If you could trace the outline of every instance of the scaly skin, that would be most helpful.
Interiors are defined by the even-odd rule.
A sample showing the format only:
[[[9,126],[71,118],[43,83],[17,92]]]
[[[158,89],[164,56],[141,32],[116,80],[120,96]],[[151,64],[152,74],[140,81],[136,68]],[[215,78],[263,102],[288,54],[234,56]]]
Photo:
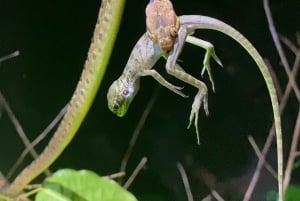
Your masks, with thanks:
[[[199,144],[199,134],[197,125],[199,109],[203,101],[206,113],[208,113],[207,104],[207,90],[205,84],[188,74],[184,72],[182,68],[178,67],[176,63],[185,42],[189,42],[197,45],[203,47],[204,43],[195,38],[190,38],[195,29],[209,29],[218,31],[227,35],[237,41],[250,55],[253,58],[262,74],[268,89],[272,104],[274,120],[276,132],[278,167],[278,177],[279,201],[283,201],[283,186],[282,182],[283,172],[282,139],[282,133],[278,99],[272,78],[268,69],[260,55],[250,42],[241,34],[231,26],[219,20],[204,16],[189,15],[179,17],[179,29],[177,29],[178,20],[170,0],[150,0],[146,10],[146,15],[147,33],[152,40],[160,46],[162,50],[166,51],[170,50],[166,65],[167,72],[181,80],[194,86],[199,89],[197,94],[194,99],[190,116],[190,122],[188,128],[194,122]],[[137,91],[133,87],[120,87],[123,82],[114,82],[109,92],[108,99],[110,109],[119,116],[124,116]],[[210,44],[205,46],[207,50],[205,57],[204,66],[207,70],[214,89],[212,76],[208,59],[211,55],[221,66],[221,63],[214,53],[213,46]],[[135,77],[130,76],[130,66],[136,66],[134,59],[128,63],[121,77],[124,76],[121,80],[132,79],[135,81]],[[142,65],[148,62],[147,55],[139,55],[147,58],[140,59]],[[133,93],[126,93],[122,95],[119,91],[124,91],[128,92],[131,88]],[[148,48],[142,44],[137,48]],[[137,51],[135,47],[133,53]],[[140,71],[134,67],[135,71]],[[118,90],[119,86],[122,90]],[[109,93],[113,91],[115,93]]]
[[[274,83],[271,76],[270,72],[260,55],[251,43],[241,34],[231,26],[217,19],[205,16],[195,15],[185,15],[179,17],[180,23],[180,28],[178,34],[178,38],[171,52],[167,63],[167,67],[175,69],[176,60],[181,52],[187,36],[193,33],[197,29],[208,29],[215,30],[224,34],[230,37],[240,44],[248,53],[253,59],[256,63],[266,83],[271,101],[273,112],[276,134],[278,166],[278,179],[279,197],[279,201],[283,201],[284,194],[283,189],[283,160],[282,135],[281,120],[280,116],[278,99]],[[192,109],[190,119],[190,123],[195,116],[195,119],[194,123],[196,127],[197,122],[199,106],[195,105]]]
[[[118,116],[121,117],[125,115],[130,105],[138,91],[139,87],[139,79],[143,76],[152,76],[156,80],[162,85],[179,95],[183,97],[187,97],[183,93],[178,90],[182,89],[170,83],[161,76],[157,71],[152,68],[159,58],[163,56],[165,53],[157,44],[150,39],[146,33],[139,39],[132,51],[127,63],[122,74],[117,80],[113,82],[108,91],[107,96],[108,106],[110,110]],[[176,68],[181,68],[178,64],[174,64],[178,67]]]
[[[173,6],[171,2],[167,0],[150,0],[146,8],[146,21],[147,33],[151,39],[159,45],[164,51],[168,51],[172,49],[176,38],[179,27],[179,21],[177,16],[173,8]]]
[[[180,54],[184,44],[186,41],[191,42],[185,39],[196,30],[194,29],[212,29],[224,33],[238,42],[251,56],[253,58],[262,74],[268,89],[272,104],[276,132],[278,167],[278,177],[279,201],[283,201],[283,186],[282,182],[283,174],[282,137],[282,133],[278,99],[272,78],[268,69],[260,55],[250,42],[241,34],[233,28],[225,23],[213,18],[202,16],[192,16],[194,15],[181,16],[179,20],[180,27],[176,36],[171,32],[172,28],[177,26],[178,22],[176,15],[171,2],[168,0],[150,0],[146,10],[147,31],[151,37],[152,40],[160,45],[163,50],[165,46],[173,48],[166,50],[171,50],[169,56],[166,66],[168,73],[173,75],[178,78],[182,78],[183,81],[187,81],[186,74],[176,68],[175,64]],[[196,128],[197,135],[198,137],[198,130],[197,126],[198,118],[198,113],[201,103],[201,91],[200,89],[194,100],[190,117],[189,127],[195,117],[194,124]],[[204,62],[204,65],[207,70],[214,89],[214,85],[209,64]],[[195,83],[195,79],[189,83],[191,84]],[[217,57],[215,60],[220,64]],[[207,50],[207,52],[211,52],[211,50]]]
[[[130,105],[139,89],[139,79],[143,76],[151,76],[162,85],[177,94],[185,98],[188,97],[179,90],[183,89],[174,85],[165,80],[156,70],[152,69],[156,62],[161,57],[167,58],[168,54],[160,48],[158,44],[151,39],[146,32],[138,41],[134,47],[123,71],[120,77],[112,83],[108,91],[107,96],[108,105],[109,109],[119,117],[123,117],[126,113]],[[177,78],[196,87],[200,90],[196,96],[195,101],[199,107],[203,102],[205,111],[208,115],[207,87],[204,83],[185,72],[182,67],[175,62],[175,70],[181,73]],[[186,40],[192,44],[195,45],[206,48],[207,46],[201,44],[202,41],[192,36],[188,36]],[[207,62],[209,59],[211,55],[215,59],[217,58],[214,52],[212,45],[210,45],[208,49],[213,52],[206,53]],[[198,135],[198,130],[196,125],[197,133]],[[198,138],[198,144],[199,142],[199,136]]]
[[[40,155],[18,175],[12,183],[0,189],[0,193],[12,197],[18,196],[27,185],[54,162],[73,138],[90,107],[93,101],[101,82],[112,51],[115,39],[118,32],[119,26],[125,3],[125,0],[102,0],[102,2],[92,41],[80,80],[70,101],[68,109],[61,123],[49,143]]]

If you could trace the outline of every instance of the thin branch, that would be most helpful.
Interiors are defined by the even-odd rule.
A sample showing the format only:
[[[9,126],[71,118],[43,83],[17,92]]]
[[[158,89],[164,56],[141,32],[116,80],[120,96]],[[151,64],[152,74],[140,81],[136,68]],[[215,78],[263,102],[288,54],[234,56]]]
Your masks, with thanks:
[[[209,194],[200,201],[212,201],[212,196],[213,195]]]
[[[7,184],[7,180],[4,175],[3,175],[1,171],[0,172],[0,190],[1,188],[2,187]]]
[[[7,114],[11,120],[18,134],[25,146],[26,147],[30,147],[30,143],[31,144],[21,125],[16,117],[12,111],[9,105],[4,97],[0,91],[0,103],[4,108],[5,109]],[[35,158],[37,158],[38,154],[37,153],[34,149],[35,148],[32,148],[28,150],[30,150],[30,154]]]
[[[119,177],[124,177],[125,176],[125,172],[117,172],[119,173],[115,173],[107,176],[103,176],[102,179],[104,177],[105,178],[112,179],[121,178]]]
[[[187,195],[188,201],[194,201],[193,197],[189,183],[187,175],[181,163],[179,162],[177,162],[177,167],[180,173],[181,177],[182,178],[185,189]]]
[[[209,195],[208,195],[203,199],[201,200],[204,201],[212,201],[213,196],[217,201],[225,201],[220,195],[217,191],[213,190],[212,189]]]
[[[64,106],[59,113],[39,136],[28,146],[27,145],[25,149],[22,153],[12,167],[8,173],[7,176],[8,179],[14,174],[17,168],[23,161],[25,157],[30,151],[32,149],[49,134],[51,131],[58,123],[61,119],[65,113],[67,109],[68,104]],[[44,173],[48,176],[52,174],[51,173],[48,169],[48,171]]]
[[[20,52],[18,51],[16,51],[8,55],[4,56],[0,58],[0,63],[6,60],[8,60],[15,57],[19,56]]]
[[[159,93],[160,87],[161,86],[158,86],[153,93],[149,101],[148,102],[146,107],[136,127],[134,131],[131,139],[127,150],[122,160],[120,168],[120,172],[126,172],[126,167],[129,159],[131,155],[135,144],[148,117],[152,107],[156,100]],[[121,179],[119,182],[121,183]]]
[[[280,101],[280,108],[279,108],[281,113],[282,113],[284,109],[286,104],[287,104],[288,99],[291,92],[292,88],[291,80],[289,80],[287,85],[285,89],[284,95],[283,95],[281,100]],[[296,55],[295,61],[294,61],[292,73],[293,77],[296,77],[297,74],[300,66],[300,48],[299,48]],[[298,98],[298,102],[300,103],[300,101]],[[281,106],[282,105],[284,106]]]
[[[248,138],[249,142],[254,150],[256,154],[259,159],[264,160],[264,165],[265,167],[275,179],[279,179],[277,178],[277,174],[276,172],[266,160],[265,162],[265,157],[267,156],[262,155],[262,154],[259,149],[253,137],[249,135]]]
[[[226,201],[220,196],[221,195],[216,192],[218,191],[213,190],[212,189],[211,193],[216,200],[217,198],[217,201]]]
[[[283,35],[279,35],[280,39],[283,43],[284,44],[296,55],[298,50],[298,47],[297,49],[296,45],[293,44],[292,41],[291,41],[286,37]]]
[[[293,167],[294,162],[297,155],[297,148],[299,140],[300,134],[300,109],[299,107],[298,116],[296,122],[295,128],[294,130],[292,142],[288,159],[285,173],[284,178],[284,189],[286,189],[290,181],[290,178]]]
[[[134,170],[130,177],[128,179],[123,186],[123,188],[127,189],[132,183],[143,167],[144,167],[147,162],[147,157],[143,157],[138,165]]]
[[[294,78],[292,75],[287,59],[285,55],[279,39],[275,26],[273,20],[269,5],[269,0],[264,0],[263,2],[265,11],[269,26],[269,29],[271,34],[276,48],[280,58],[285,70],[290,82],[291,82],[293,89],[296,95],[298,100],[300,100],[300,92],[298,88]]]

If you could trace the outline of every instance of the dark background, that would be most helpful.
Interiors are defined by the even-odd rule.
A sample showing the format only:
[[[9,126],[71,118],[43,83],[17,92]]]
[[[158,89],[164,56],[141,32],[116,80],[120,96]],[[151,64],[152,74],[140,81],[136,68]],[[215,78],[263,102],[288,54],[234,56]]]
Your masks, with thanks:
[[[217,189],[226,200],[240,200],[251,178],[257,159],[247,140],[247,135],[253,135],[261,148],[263,144],[273,120],[270,101],[264,81],[252,59],[237,43],[223,34],[212,31],[197,31],[196,36],[211,42],[215,45],[217,54],[225,66],[221,69],[215,62],[211,61],[216,89],[216,94],[212,92],[207,73],[203,79],[209,87],[209,105],[210,115],[207,119],[201,107],[199,122],[201,145],[197,145],[194,127],[187,131],[188,118],[196,89],[165,74],[163,60],[154,67],[159,71],[171,82],[184,87],[184,92],[190,95],[189,99],[184,99],[162,87],[129,161],[128,176],[143,156],[148,157],[148,162],[129,190],[133,192],[139,200],[187,200],[181,178],[176,167],[176,161],[182,162],[188,174],[195,200],[199,200],[209,193],[209,187]],[[82,70],[98,13],[100,1],[60,0],[46,2],[42,1],[0,0],[0,56],[6,55],[15,50],[20,50],[21,56],[0,64],[0,89],[8,101],[31,141],[44,129],[71,97]],[[133,132],[157,84],[152,78],[142,78],[140,91],[124,118],[118,118],[107,109],[106,95],[109,85],[121,74],[134,44],[145,31],[145,19],[144,10],[148,1],[128,0],[119,34],[107,72],[94,103],[76,136],[72,142],[51,168],[52,171],[61,168],[90,169],[102,175],[106,175],[117,172]],[[174,6],[178,15],[187,14],[200,14],[218,18],[234,27],[247,37],[264,57],[269,59],[282,87],[288,82],[271,39],[263,8],[263,2],[258,0],[230,0],[226,1],[196,0],[173,0]],[[4,111],[0,110],[0,168],[5,174],[24,148],[11,122]],[[299,0],[271,0],[271,8],[278,31],[295,42],[295,34],[300,28],[299,14],[300,6]],[[203,56],[205,52],[201,49],[187,44],[180,58],[184,61],[182,65],[190,73],[200,78]],[[283,118],[283,127],[286,140],[290,139],[298,108],[293,94]],[[276,181],[266,171],[259,182],[253,200],[262,200],[268,191],[276,188]],[[268,158],[271,164],[277,164],[274,145]],[[43,141],[36,149],[41,150],[47,143]],[[292,54],[287,50],[291,65],[293,61]],[[32,160],[28,156],[27,163]],[[285,143],[286,151],[289,144]]]

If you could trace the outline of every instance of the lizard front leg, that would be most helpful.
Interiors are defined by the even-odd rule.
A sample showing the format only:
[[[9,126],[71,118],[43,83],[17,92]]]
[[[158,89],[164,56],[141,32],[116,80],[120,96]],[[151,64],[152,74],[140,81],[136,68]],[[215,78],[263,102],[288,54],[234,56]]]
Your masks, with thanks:
[[[197,139],[198,144],[200,144],[199,132],[197,124],[198,120],[199,110],[203,101],[204,109],[207,116],[208,114],[208,102],[207,87],[204,83],[187,73],[183,71],[176,67],[176,61],[181,52],[183,46],[185,42],[187,36],[185,27],[181,27],[179,30],[177,39],[172,50],[170,51],[169,56],[167,60],[166,67],[167,72],[177,78],[199,89],[194,99],[194,101],[192,105],[192,108],[189,119],[189,122],[188,129],[194,120],[194,125],[196,129]]]
[[[185,98],[189,97],[188,96],[181,92],[182,87],[179,87],[172,84],[163,78],[156,70],[152,69],[145,69],[139,74],[142,76],[151,76],[163,86],[167,88],[177,94]]]

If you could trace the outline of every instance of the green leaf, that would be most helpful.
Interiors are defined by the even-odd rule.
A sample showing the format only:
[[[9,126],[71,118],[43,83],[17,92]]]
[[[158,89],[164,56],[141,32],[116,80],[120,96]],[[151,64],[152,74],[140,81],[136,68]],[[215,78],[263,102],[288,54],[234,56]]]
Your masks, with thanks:
[[[37,194],[35,200],[38,201],[137,201],[137,199],[130,193],[124,189],[118,184],[114,181],[107,178],[103,177],[102,178],[92,171],[84,170],[77,171],[69,169],[63,169],[56,172],[51,176],[46,178],[43,183],[43,187],[41,191]]]
[[[285,201],[299,201],[300,195],[300,188],[298,187],[293,185],[289,185],[285,193]],[[272,191],[267,192],[266,201],[277,201],[278,199],[278,195],[277,191],[272,190]]]
[[[292,185],[289,185],[286,191],[285,198],[286,201],[299,201],[300,199],[300,188],[296,186]]]
[[[300,167],[300,159],[298,159],[294,162],[293,166],[293,170],[294,170]]]

